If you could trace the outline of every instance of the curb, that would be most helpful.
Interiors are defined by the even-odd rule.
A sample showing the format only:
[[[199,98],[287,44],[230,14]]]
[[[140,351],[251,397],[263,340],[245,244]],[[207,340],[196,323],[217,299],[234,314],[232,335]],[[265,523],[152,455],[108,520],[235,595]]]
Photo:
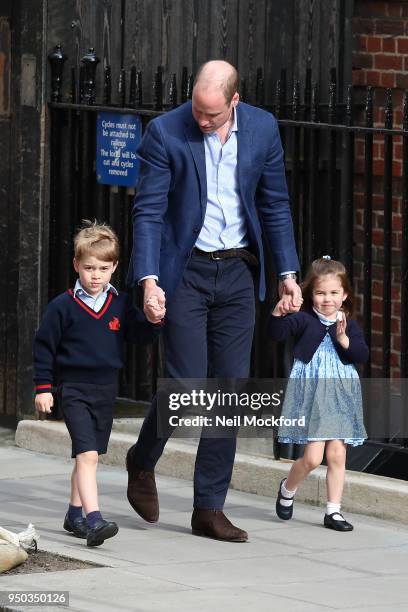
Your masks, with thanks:
[[[342,504],[342,510],[397,522],[408,524],[408,482],[401,480],[351,471],[347,471]],[[282,462],[263,456],[240,452],[238,439],[238,447],[231,484],[231,488],[244,492],[275,498],[281,479],[285,477],[291,467],[290,463]],[[71,457],[71,443],[64,422],[23,420],[18,423],[15,439],[16,445],[25,449],[53,455]],[[181,479],[192,481],[193,477],[196,452],[196,443],[170,439],[156,468],[156,473]],[[134,444],[142,423],[143,419],[115,419],[107,455],[100,456],[100,462],[108,465],[125,466],[125,459],[128,448]],[[296,500],[305,503],[322,506],[326,504],[326,468],[318,467],[304,482],[296,495]],[[271,507],[275,504],[274,498]]]

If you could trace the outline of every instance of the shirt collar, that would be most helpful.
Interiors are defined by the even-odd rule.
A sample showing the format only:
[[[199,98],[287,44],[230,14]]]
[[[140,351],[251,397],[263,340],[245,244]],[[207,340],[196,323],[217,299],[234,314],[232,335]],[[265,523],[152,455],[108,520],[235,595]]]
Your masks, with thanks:
[[[95,299],[95,296],[92,296],[87,293],[83,288],[81,284],[79,279],[77,279],[74,289],[74,297],[75,297],[77,293],[84,295],[90,298]],[[118,292],[114,286],[109,283],[104,287],[103,292],[109,293],[108,292],[110,291],[116,295],[118,295]]]
[[[238,126],[237,115],[236,106],[233,106],[232,112],[233,114],[233,120],[232,125],[229,132],[232,133],[230,132],[238,131]]]
[[[313,310],[321,322],[326,325],[332,325],[332,324],[336,323],[336,320],[332,320],[328,319],[322,314],[313,307],[312,306]]]

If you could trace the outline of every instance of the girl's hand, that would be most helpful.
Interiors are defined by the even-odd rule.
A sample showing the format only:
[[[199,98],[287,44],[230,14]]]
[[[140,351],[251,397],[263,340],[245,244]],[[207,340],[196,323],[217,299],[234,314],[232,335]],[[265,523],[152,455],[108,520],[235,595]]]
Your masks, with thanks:
[[[53,394],[46,392],[48,393],[40,393],[35,396],[35,407],[38,412],[47,413],[51,413],[51,409],[54,403]]]
[[[342,311],[337,312],[336,334],[337,340],[342,347],[346,349],[349,347],[349,339],[346,333],[347,322],[345,313]]]
[[[292,297],[284,294],[277,304],[272,312],[272,316],[284,316],[289,313],[296,312],[300,310],[302,299],[299,300],[299,305],[294,306],[292,302]]]

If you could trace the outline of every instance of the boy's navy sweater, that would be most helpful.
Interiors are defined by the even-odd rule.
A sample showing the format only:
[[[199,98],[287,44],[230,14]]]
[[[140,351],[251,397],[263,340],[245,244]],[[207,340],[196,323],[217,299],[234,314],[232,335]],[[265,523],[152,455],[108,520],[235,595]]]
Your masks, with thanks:
[[[123,365],[123,341],[137,342],[143,344],[151,342],[158,336],[161,326],[149,323],[141,311],[133,307],[130,297],[123,292],[116,295],[112,292],[108,293],[105,303],[99,312],[94,312],[70,290],[58,296],[49,303],[34,341],[34,380],[37,393],[49,392],[55,382],[83,382],[99,384],[108,384],[116,381],[117,372]]]
[[[350,341],[348,349],[343,348],[337,340],[336,335],[336,325],[326,325],[320,322],[317,314],[302,311],[281,317],[271,315],[268,327],[270,336],[275,340],[280,341],[292,336],[296,340],[293,352],[294,357],[305,363],[309,363],[327,332],[329,333],[339,357],[343,364],[355,364],[364,363],[368,360],[369,350],[365,342],[362,331],[356,321],[352,319],[347,319],[346,334]]]

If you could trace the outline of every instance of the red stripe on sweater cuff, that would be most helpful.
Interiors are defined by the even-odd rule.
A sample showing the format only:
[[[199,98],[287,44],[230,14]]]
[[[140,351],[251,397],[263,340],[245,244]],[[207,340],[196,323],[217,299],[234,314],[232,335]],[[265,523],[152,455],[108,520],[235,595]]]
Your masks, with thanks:
[[[41,385],[36,385],[36,389],[41,389],[50,388],[50,389],[52,388],[52,384],[45,384]]]

